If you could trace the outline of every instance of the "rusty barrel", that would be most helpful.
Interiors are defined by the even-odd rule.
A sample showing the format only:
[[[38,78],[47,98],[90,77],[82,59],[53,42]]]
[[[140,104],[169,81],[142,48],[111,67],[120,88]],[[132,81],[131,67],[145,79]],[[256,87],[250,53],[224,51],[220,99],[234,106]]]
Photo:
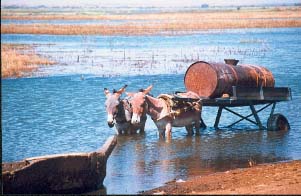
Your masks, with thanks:
[[[198,61],[189,66],[185,74],[184,81],[187,91],[192,91],[196,93],[200,96],[205,97],[215,98],[220,97],[224,94],[232,95],[232,86],[255,87],[274,87],[275,81],[273,76],[271,72],[267,69],[263,67],[255,65],[235,65],[238,61],[234,63],[230,63],[227,61],[228,64],[222,63],[208,62],[202,61]]]

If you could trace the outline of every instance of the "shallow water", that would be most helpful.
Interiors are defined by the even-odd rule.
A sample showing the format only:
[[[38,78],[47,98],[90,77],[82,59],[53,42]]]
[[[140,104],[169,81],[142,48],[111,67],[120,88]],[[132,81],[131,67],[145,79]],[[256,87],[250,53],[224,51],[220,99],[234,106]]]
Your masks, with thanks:
[[[154,123],[148,118],[145,135],[118,136],[118,143],[108,161],[106,178],[104,182],[105,190],[99,190],[111,194],[126,193],[130,194],[160,186],[173,179],[186,179],[190,176],[199,175],[241,167],[247,167],[249,159],[261,163],[295,159],[301,159],[301,122],[300,118],[301,104],[301,59],[300,54],[301,40],[300,35],[301,27],[291,29],[251,30],[237,30],[215,31],[183,36],[159,36],[123,37],[89,36],[85,38],[81,36],[19,35],[1,35],[1,42],[38,44],[36,50],[49,57],[58,61],[58,65],[51,67],[44,67],[31,77],[18,79],[6,79],[2,81],[2,161],[7,162],[21,160],[28,157],[57,153],[78,152],[87,152],[97,150],[115,131],[107,126],[105,113],[103,88],[119,88],[125,84],[129,84],[127,91],[135,91],[153,84],[153,95],[185,90],[183,79],[186,68],[197,58],[212,61],[221,61],[225,58],[237,58],[246,63],[263,65],[272,71],[276,80],[276,86],[287,86],[292,89],[293,101],[278,103],[275,112],[284,114],[290,122],[291,130],[285,133],[262,131],[244,121],[233,129],[213,130],[213,126],[217,108],[204,107],[202,116],[208,127],[198,136],[188,136],[183,128],[173,128],[173,139],[169,142],[159,139]],[[221,126],[225,126],[237,119],[224,111],[221,121]],[[264,124],[270,111],[266,111],[259,115]],[[142,67],[134,64],[139,60],[148,60]],[[247,114],[249,111],[243,108],[236,108],[240,112]],[[80,62],[77,62],[77,55],[81,55]],[[98,67],[102,64],[103,68]]]
[[[278,29],[252,29],[216,30],[193,32],[189,35],[173,35],[135,36],[87,36],[67,35],[31,35],[25,34],[19,35],[5,34],[1,35],[1,39],[2,43],[11,43],[34,44],[37,52],[42,55],[58,63],[57,66],[44,67],[34,74],[34,76],[43,76],[85,74],[91,74],[101,76],[137,75],[176,74],[184,74],[188,66],[194,62],[200,60],[221,62],[226,58],[234,58],[239,59],[242,64],[246,63],[251,64],[263,65],[276,74],[284,74],[279,70],[275,73],[275,69],[282,69],[283,66],[291,65],[289,70],[291,74],[296,74],[293,70],[300,67],[299,61],[300,61],[299,51],[300,45],[300,28],[280,28]],[[277,84],[282,80],[276,80]]]
[[[117,20],[96,20],[98,19],[93,20],[89,19],[81,20],[75,20],[69,19],[71,20],[62,19],[58,19],[52,20],[54,19],[48,20],[26,20],[6,19],[1,19],[1,24],[44,24],[63,25],[97,25],[101,24],[118,25],[127,23],[132,22],[138,23],[149,22],[155,21],[153,20],[146,21],[144,20],[130,20],[132,21],[126,20],[121,20],[123,19]]]

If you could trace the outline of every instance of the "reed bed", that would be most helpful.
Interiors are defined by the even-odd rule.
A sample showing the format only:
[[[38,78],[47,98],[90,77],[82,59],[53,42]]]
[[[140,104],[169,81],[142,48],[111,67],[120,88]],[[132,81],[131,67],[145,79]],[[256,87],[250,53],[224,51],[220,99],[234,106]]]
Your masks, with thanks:
[[[292,19],[282,20],[254,20],[242,19],[240,20],[211,20],[187,21],[176,21],[157,23],[147,23],[141,24],[133,23],[129,23],[117,25],[108,25],[104,24],[96,25],[61,25],[39,24],[34,24],[22,25],[17,24],[1,25],[1,34],[48,34],[71,35],[91,35],[95,34],[104,35],[135,35],[166,34],[176,34],[186,32],[190,32],[202,30],[217,29],[246,28],[269,28],[292,27],[301,27],[301,20]]]
[[[2,10],[1,19],[30,20],[178,20],[176,21],[183,20],[183,21],[190,20],[195,20],[224,19],[255,19],[259,18],[263,19],[290,18],[296,18],[301,17],[301,7],[287,8],[283,8],[268,9],[242,10],[237,11],[231,10],[207,11],[181,12],[170,12],[155,13],[127,14],[104,14],[102,13],[97,15],[93,14],[81,13],[76,13],[72,12],[61,14],[63,13],[50,13],[44,12],[43,14],[39,13],[34,14],[32,13],[28,13],[18,14],[13,12],[3,11]]]
[[[21,77],[29,74],[36,70],[38,67],[38,65],[49,65],[54,64],[54,62],[39,56],[35,53],[32,47],[28,45],[3,44],[1,44],[1,77],[3,78],[14,77]]]
[[[20,15],[5,11],[1,18],[4,19],[29,20],[41,20],[40,24],[9,24],[1,25],[1,33],[34,34],[51,34],[74,35],[87,35],[91,34],[110,35],[144,35],[165,33],[166,34],[174,34],[193,31],[213,29],[242,28],[266,28],[289,27],[301,27],[301,7],[295,7],[293,8],[286,8],[249,10],[229,11],[224,10],[218,11],[177,12],[167,13],[131,14],[116,15],[114,14],[104,14],[94,15],[75,13],[70,12],[65,14],[60,13],[54,14],[41,13],[24,15]],[[123,20],[124,23],[118,24],[71,24],[43,24],[43,20]],[[136,20],[145,21],[144,24]]]

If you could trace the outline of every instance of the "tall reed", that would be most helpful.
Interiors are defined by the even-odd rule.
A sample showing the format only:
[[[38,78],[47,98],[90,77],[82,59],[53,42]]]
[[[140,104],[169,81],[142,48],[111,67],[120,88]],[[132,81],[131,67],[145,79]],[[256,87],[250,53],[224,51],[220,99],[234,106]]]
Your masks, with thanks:
[[[22,45],[5,44],[1,44],[1,76],[2,78],[13,77],[21,77],[30,73],[38,68],[38,65],[50,65],[55,63],[46,59],[35,54],[31,47],[30,46]]]

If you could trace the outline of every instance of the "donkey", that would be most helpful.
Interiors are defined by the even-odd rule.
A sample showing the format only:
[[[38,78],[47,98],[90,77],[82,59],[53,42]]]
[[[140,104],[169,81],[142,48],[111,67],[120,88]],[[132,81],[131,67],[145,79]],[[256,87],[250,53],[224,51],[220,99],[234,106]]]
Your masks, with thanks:
[[[201,111],[201,106],[187,111],[184,111],[177,115],[171,113],[170,107],[168,105],[163,99],[155,98],[147,94],[152,90],[152,85],[147,88],[141,90],[137,93],[127,93],[127,95],[131,97],[130,102],[132,106],[133,112],[131,123],[134,124],[139,124],[141,120],[141,115],[146,111],[147,114],[151,116],[152,119],[156,125],[160,134],[160,137],[166,137],[170,139],[171,135],[172,127],[185,127],[189,135],[193,135],[193,129],[194,127],[198,135],[200,129]]]
[[[134,133],[138,130],[140,130],[140,134],[144,132],[144,130],[146,119],[146,115],[142,116],[141,119],[141,123],[131,124],[132,110],[132,109],[128,100],[129,99],[122,99],[121,101],[120,97],[125,90],[127,86],[126,84],[125,86],[120,89],[117,91],[114,89],[112,94],[107,88],[104,88],[104,93],[107,99],[106,98],[105,104],[107,115],[107,122],[109,127],[111,128],[115,125],[116,130],[116,134],[129,133],[127,134]]]

